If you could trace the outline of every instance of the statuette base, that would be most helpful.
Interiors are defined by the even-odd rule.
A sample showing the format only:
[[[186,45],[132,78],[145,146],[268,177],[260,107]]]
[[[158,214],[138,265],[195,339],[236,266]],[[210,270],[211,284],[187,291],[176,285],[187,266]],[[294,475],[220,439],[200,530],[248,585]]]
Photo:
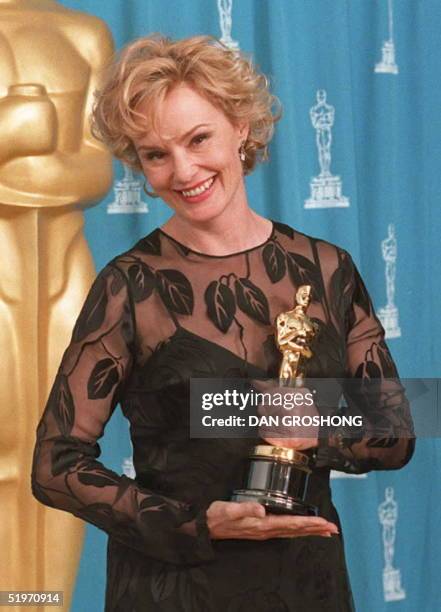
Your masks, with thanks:
[[[305,201],[305,209],[318,208],[328,208],[349,207],[350,203],[348,198],[342,195],[342,185],[340,177],[329,174],[328,176],[318,176],[313,178],[310,184],[311,192],[311,197]]]
[[[242,488],[235,490],[231,499],[237,502],[252,501],[262,504],[266,509],[268,513],[310,516],[316,516],[318,512],[317,508],[305,502],[309,476],[311,472],[309,455],[291,449],[266,445],[257,445],[248,458],[244,481]]]
[[[395,49],[393,41],[385,41],[382,48],[382,60],[376,64],[374,69],[376,73],[381,73],[398,74],[399,70],[397,65],[395,62]]]
[[[385,569],[383,572],[383,577],[384,597],[386,602],[393,601],[398,601],[406,598],[406,594],[404,590],[401,585],[401,577],[400,570],[396,569]]]
[[[378,316],[385,330],[385,337],[388,339],[401,337],[401,330],[399,326],[398,315],[398,308],[395,306],[386,306],[379,309],[378,312]]]
[[[257,490],[236,490],[230,500],[238,502],[257,502],[264,506],[269,514],[280,514],[306,516],[318,516],[318,509],[314,506],[300,502],[290,497],[285,497]]]
[[[115,200],[107,206],[107,214],[120,214],[149,213],[148,204],[141,199],[142,186],[140,181],[134,177],[132,170],[124,165],[124,178],[116,182],[114,188]]]

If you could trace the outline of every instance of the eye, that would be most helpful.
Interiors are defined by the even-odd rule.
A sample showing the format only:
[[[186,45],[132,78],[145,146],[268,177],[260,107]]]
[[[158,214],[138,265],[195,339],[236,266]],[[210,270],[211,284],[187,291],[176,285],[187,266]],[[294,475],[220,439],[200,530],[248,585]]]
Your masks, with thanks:
[[[145,158],[149,161],[154,161],[161,160],[163,159],[165,154],[163,152],[159,151],[149,151],[145,156]]]
[[[205,141],[210,138],[210,134],[206,133],[201,133],[196,135],[192,138],[191,143],[197,145],[201,144]]]

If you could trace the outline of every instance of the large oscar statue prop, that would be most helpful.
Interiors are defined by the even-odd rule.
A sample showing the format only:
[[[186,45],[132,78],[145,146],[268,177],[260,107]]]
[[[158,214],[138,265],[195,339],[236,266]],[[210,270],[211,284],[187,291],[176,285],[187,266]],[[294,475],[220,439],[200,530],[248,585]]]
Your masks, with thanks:
[[[232,501],[255,501],[264,505],[269,513],[297,515],[317,515],[317,509],[305,502],[309,475],[311,471],[309,455],[285,447],[262,444],[255,447],[249,459],[243,488],[233,492]],[[276,321],[276,343],[283,356],[279,372],[279,386],[284,387],[302,387],[304,383],[304,361],[312,356],[310,344],[316,332],[316,326],[305,313],[310,301],[311,285],[302,285],[296,293],[296,304],[294,309],[280,314]]]
[[[3,554],[0,573],[0,590],[64,590],[64,609],[68,610],[82,546],[83,523],[71,515],[39,504],[31,495],[30,474],[36,427],[74,323],[95,274],[92,258],[83,233],[83,209],[102,198],[111,185],[111,156],[90,134],[89,119],[97,77],[113,52],[113,44],[107,27],[97,18],[67,9],[53,0],[0,0],[0,121],[2,137],[0,143],[0,343],[2,359],[0,443],[0,538]]]

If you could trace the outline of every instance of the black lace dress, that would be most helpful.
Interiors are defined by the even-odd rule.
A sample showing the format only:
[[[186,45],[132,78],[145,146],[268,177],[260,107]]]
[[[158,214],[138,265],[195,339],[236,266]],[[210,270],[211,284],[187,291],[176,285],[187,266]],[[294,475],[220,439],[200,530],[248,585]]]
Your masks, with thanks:
[[[95,280],[73,331],[38,429],[32,472],[32,492],[41,503],[70,512],[104,530],[109,536],[105,611],[110,612],[249,612],[328,611],[343,612],[353,608],[341,536],[262,540],[210,540],[205,519],[206,507],[214,500],[228,500],[232,490],[241,484],[244,458],[255,441],[250,439],[190,439],[188,393],[190,377],[266,376],[275,374],[281,357],[274,344],[273,323],[278,313],[292,308],[295,289],[301,284],[312,284],[313,298],[307,313],[318,323],[320,348],[307,365],[310,376],[386,378],[397,374],[365,287],[348,253],[329,243],[306,236],[285,225],[274,223],[271,237],[260,246],[227,256],[208,256],[188,249],[158,229],[108,264]],[[400,437],[373,438],[367,434],[345,445],[333,435],[321,442],[309,489],[309,502],[319,506],[320,515],[339,524],[331,499],[329,476],[330,468],[353,472],[402,467],[412,455],[413,442]],[[99,463],[100,448],[97,442],[118,403],[130,424],[136,480],[119,475]],[[406,416],[406,399],[396,392],[394,401]],[[379,395],[378,412],[386,407],[386,398]]]

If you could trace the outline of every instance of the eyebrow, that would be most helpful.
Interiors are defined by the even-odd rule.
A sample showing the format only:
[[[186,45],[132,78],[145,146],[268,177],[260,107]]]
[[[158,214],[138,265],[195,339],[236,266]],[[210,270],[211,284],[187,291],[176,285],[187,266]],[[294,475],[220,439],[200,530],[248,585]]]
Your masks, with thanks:
[[[180,137],[179,140],[181,142],[184,140],[193,133],[193,132],[202,127],[209,127],[212,125],[210,124],[198,124],[192,128],[187,132]],[[138,150],[141,151],[155,150],[160,149],[160,146],[148,145],[141,145]]]

